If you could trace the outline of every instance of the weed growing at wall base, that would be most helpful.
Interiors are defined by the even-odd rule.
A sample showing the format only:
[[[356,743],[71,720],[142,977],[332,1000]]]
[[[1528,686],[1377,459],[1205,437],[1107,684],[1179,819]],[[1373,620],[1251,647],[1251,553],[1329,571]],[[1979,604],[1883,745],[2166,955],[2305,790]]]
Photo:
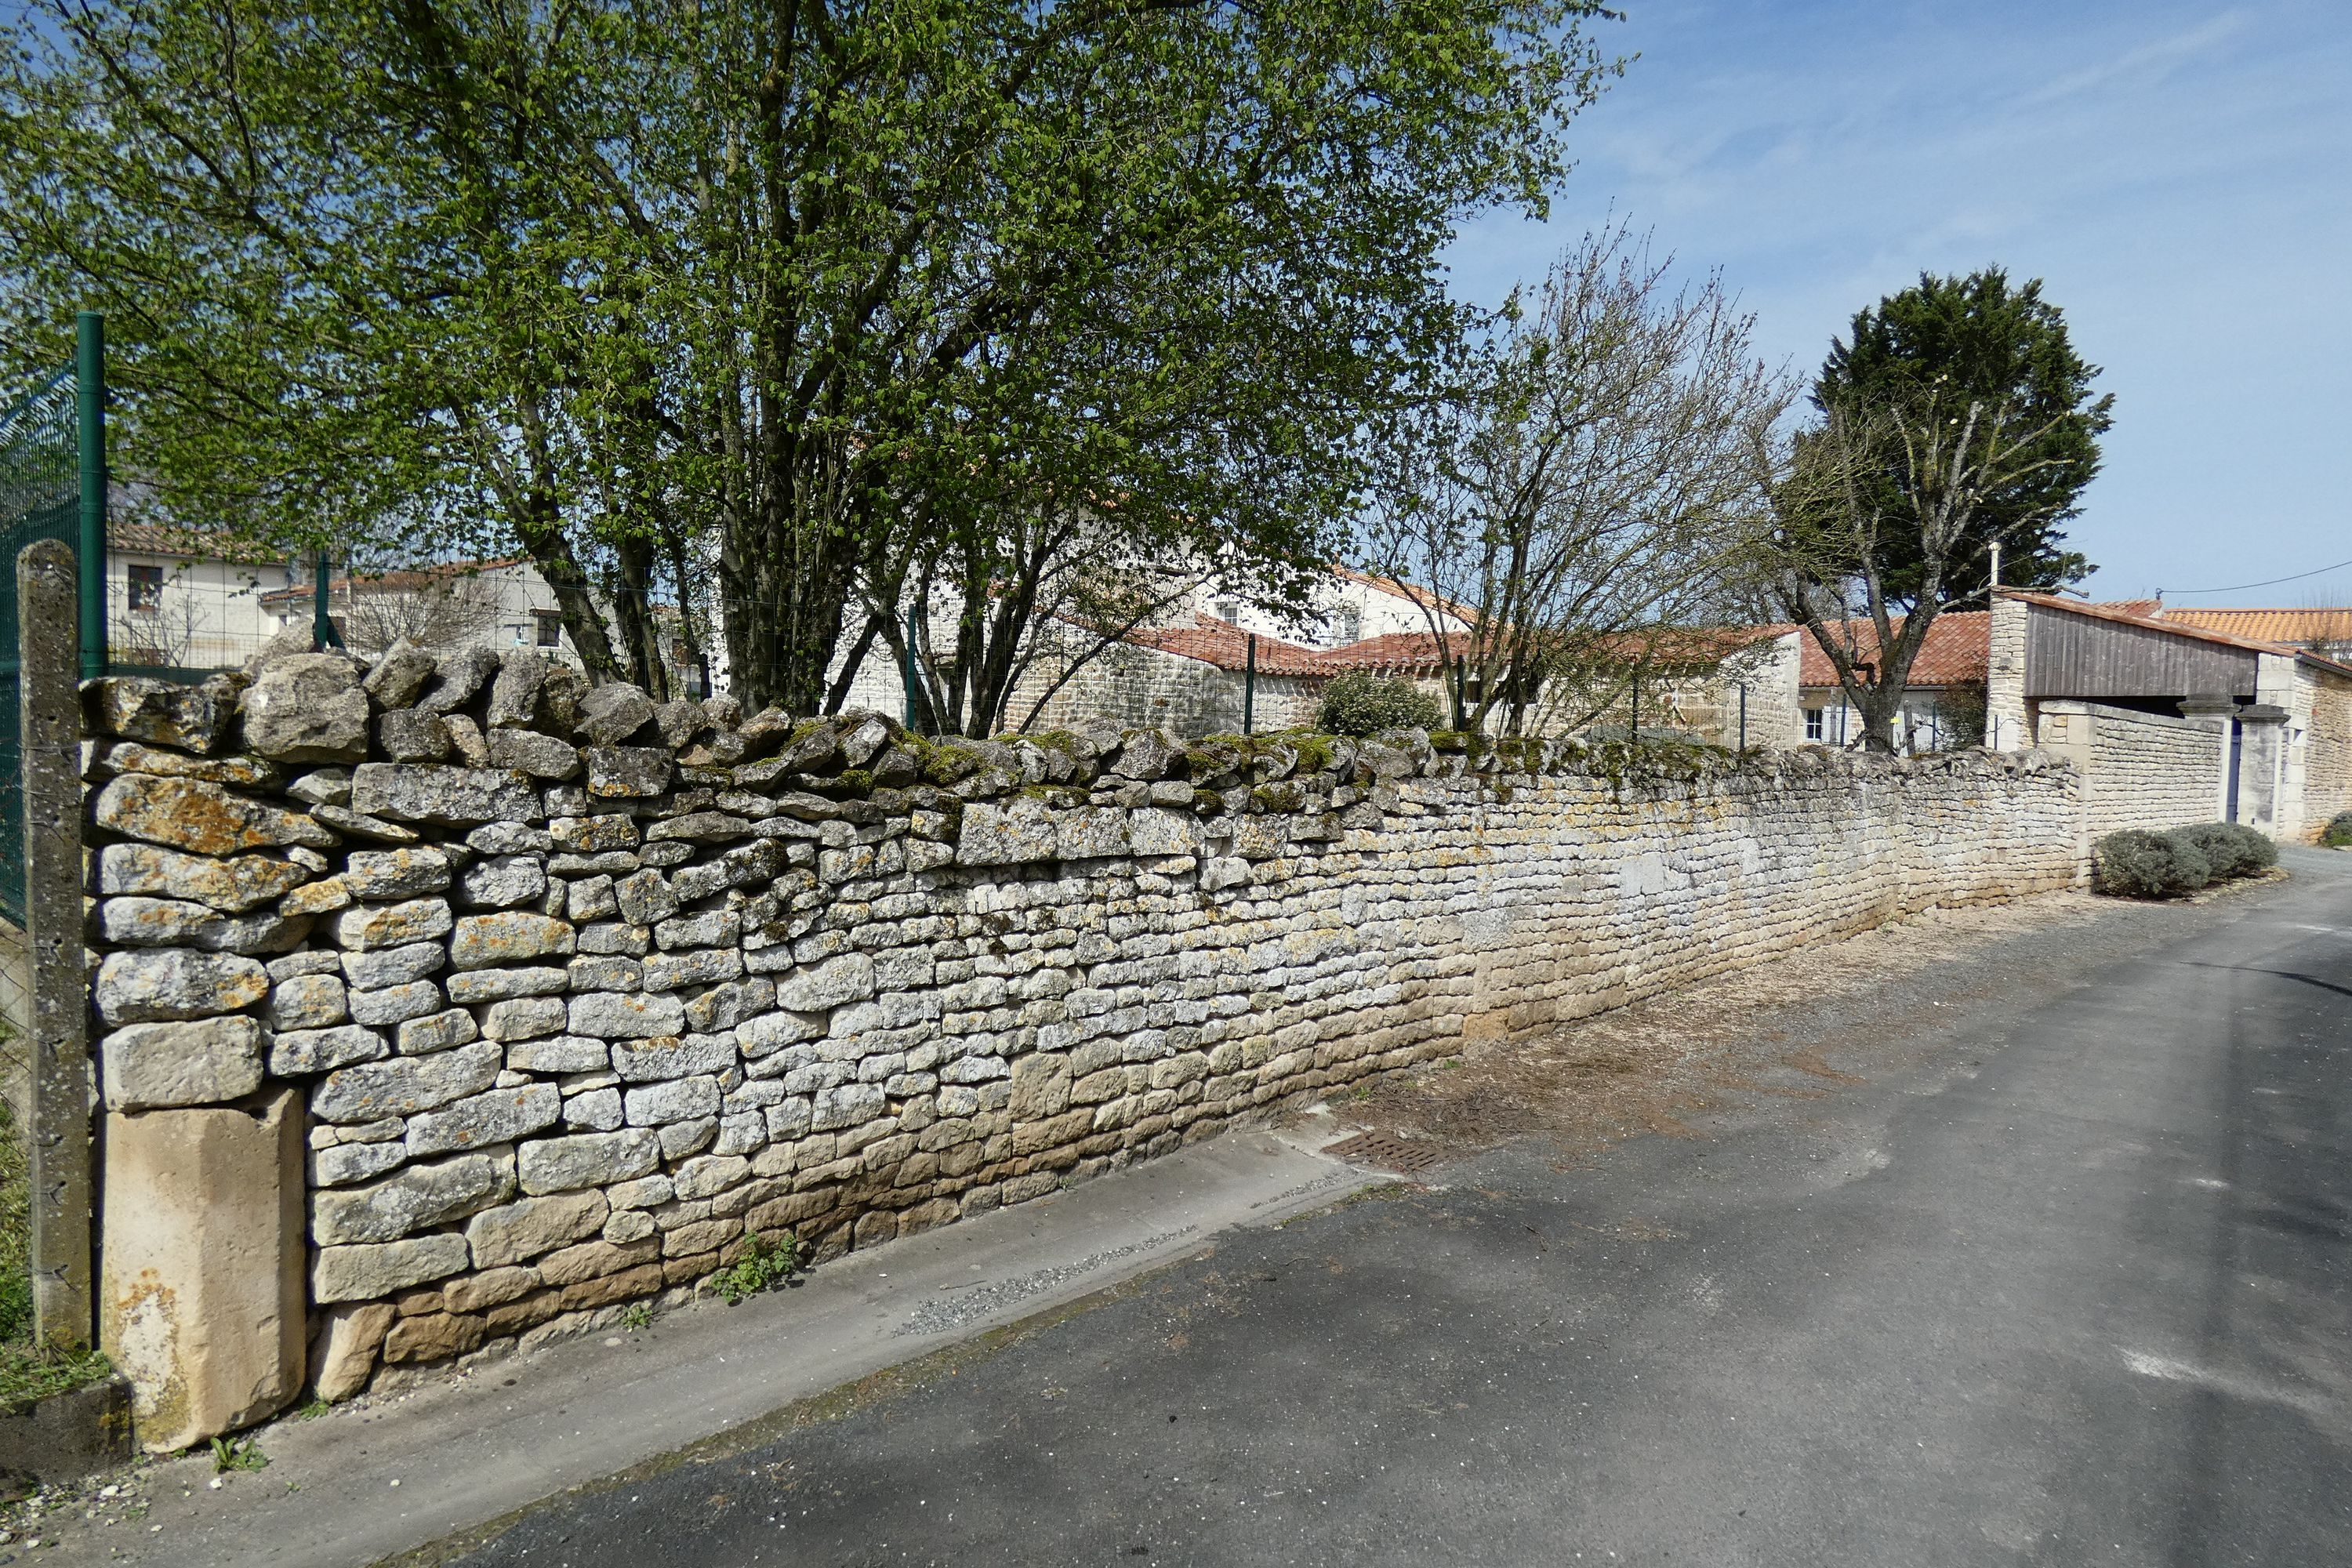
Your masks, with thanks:
[[[709,1277],[709,1288],[731,1307],[785,1280],[797,1268],[799,1245],[797,1237],[788,1234],[773,1244],[762,1237],[752,1236],[737,1260]]]

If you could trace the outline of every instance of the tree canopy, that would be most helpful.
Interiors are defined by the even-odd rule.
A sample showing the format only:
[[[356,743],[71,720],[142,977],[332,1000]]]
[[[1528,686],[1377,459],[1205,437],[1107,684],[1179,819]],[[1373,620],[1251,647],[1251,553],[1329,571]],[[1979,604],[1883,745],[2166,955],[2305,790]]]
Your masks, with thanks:
[[[1773,592],[1829,657],[1872,750],[1891,750],[1911,667],[1936,618],[1949,607],[1986,602],[1994,544],[2003,548],[2002,577],[2009,585],[2052,586],[2079,579],[2092,569],[2060,531],[2098,466],[2098,437],[2110,427],[2113,397],[2090,393],[2097,371],[2074,352],[2061,310],[2042,299],[2039,279],[2013,290],[2000,268],[1954,279],[1931,276],[1855,316],[1850,340],[1834,342],[1813,390],[1819,422],[1791,435],[1772,483],[1776,523],[1760,553]]]
[[[2081,581],[2094,569],[2082,554],[2067,548],[2063,526],[2079,514],[2076,500],[2099,470],[2099,437],[2111,425],[2112,395],[2093,396],[2090,383],[2101,373],[2074,352],[2062,310],[2043,298],[2040,279],[2012,288],[2004,269],[1995,265],[1958,278],[1923,273],[1918,282],[1854,314],[1847,338],[1834,341],[1811,389],[1815,407],[1882,430],[1876,462],[1883,503],[1896,503],[1912,473],[1885,412],[1933,400],[1955,421],[1972,405],[1998,414],[2008,431],[2032,431],[2032,439],[2006,464],[2000,481],[1976,498],[1966,529],[1948,547],[1949,566],[1940,588],[1942,605],[1981,596],[1990,580],[1990,544],[2000,542],[2005,585],[2050,589]],[[1882,539],[1879,571],[1888,594],[1900,602],[1915,599],[1922,590],[1925,564],[1917,540],[1906,532]]]
[[[554,584],[591,669],[660,685],[659,637],[723,642],[739,694],[807,712],[840,697],[825,678],[845,637],[902,644],[905,598],[939,591],[963,606],[952,637],[919,639],[940,721],[995,722],[1017,643],[1048,610],[1044,583],[1107,521],[1135,553],[1213,563],[1279,596],[1300,564],[1328,559],[1364,471],[1366,421],[1405,394],[1462,321],[1437,259],[1464,214],[1498,202],[1537,213],[1565,166],[1564,125],[1612,70],[1580,30],[1599,0],[807,0],[781,7],[735,0],[404,0],[360,7],[308,0],[39,0],[5,29],[0,110],[0,353],[56,358],[77,306],[107,309],[125,403],[121,454],[175,510],[292,545],[529,553]]]

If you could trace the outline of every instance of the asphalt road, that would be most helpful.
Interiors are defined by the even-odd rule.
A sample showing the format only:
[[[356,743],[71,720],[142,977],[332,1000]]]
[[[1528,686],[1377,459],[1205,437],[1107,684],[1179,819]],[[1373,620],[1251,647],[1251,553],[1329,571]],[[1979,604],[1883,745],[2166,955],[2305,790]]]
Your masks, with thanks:
[[[1886,990],[1826,1056],[1861,1080],[1813,1100],[1764,1094],[1703,1121],[1704,1140],[1645,1137],[1580,1164],[1531,1140],[1444,1167],[1422,1189],[1224,1240],[1214,1252],[746,1452],[689,1460],[539,1510],[465,1562],[480,1565],[1664,1563],[1729,1564],[2346,1564],[2352,1550],[2352,856],[2296,855],[2294,880],[2192,910],[2120,910],[2074,931],[2021,936]]]

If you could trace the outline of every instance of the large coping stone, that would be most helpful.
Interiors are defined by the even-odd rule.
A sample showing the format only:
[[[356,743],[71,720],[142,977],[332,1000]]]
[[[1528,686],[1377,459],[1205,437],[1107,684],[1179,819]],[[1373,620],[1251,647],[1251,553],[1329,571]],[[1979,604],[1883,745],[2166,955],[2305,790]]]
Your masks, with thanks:
[[[342,881],[352,897],[359,899],[404,899],[446,890],[451,883],[449,858],[439,847],[421,846],[386,850],[353,850],[349,857]]]
[[[280,659],[265,666],[240,702],[247,747],[261,756],[286,763],[352,763],[364,761],[368,752],[369,697],[360,687],[351,659],[342,654],[316,653]]]
[[[392,1116],[413,1116],[488,1089],[501,1068],[502,1050],[496,1042],[484,1041],[434,1055],[374,1061],[338,1069],[322,1079],[313,1092],[311,1110],[320,1120],[339,1123],[367,1122]]]
[[[618,1131],[576,1134],[532,1141],[518,1146],[518,1175],[524,1193],[541,1194],[615,1184],[646,1176],[657,1169],[662,1159],[658,1135],[650,1130],[632,1129]]]
[[[356,811],[396,821],[468,826],[499,820],[531,821],[542,816],[539,795],[527,775],[511,770],[466,768],[436,764],[368,763],[354,770],[352,805]]]
[[[100,965],[93,991],[101,1016],[110,1025],[185,1020],[237,1012],[261,1001],[270,984],[266,967],[252,958],[175,949],[118,952],[109,954]]]
[[[246,1016],[132,1025],[108,1035],[101,1047],[106,1101],[110,1110],[124,1111],[221,1103],[244,1097],[261,1086],[266,1037],[258,1021]]]
[[[303,1385],[305,1356],[303,1131],[299,1092],[288,1088],[246,1106],[110,1113],[107,1118],[100,1319],[100,1346],[131,1383],[138,1440],[150,1452],[170,1452],[264,1418],[289,1405]]]
[[[436,1227],[505,1201],[513,1193],[514,1178],[510,1155],[472,1152],[410,1166],[387,1178],[366,1185],[320,1191],[311,1198],[311,1237],[319,1247],[393,1241],[421,1230]]]
[[[211,752],[223,738],[234,711],[234,701],[223,702],[215,689],[140,677],[105,677],[83,684],[84,705],[92,727],[98,731],[203,754]]]
[[[436,658],[405,635],[387,648],[362,681],[363,689],[384,709],[404,709],[414,703],[436,671]]]
[[[676,996],[665,994],[625,994],[595,992],[574,995],[569,1001],[569,1029],[572,1034],[608,1039],[639,1039],[681,1035],[685,1027],[684,1006]]]
[[[320,1305],[378,1298],[458,1272],[467,1268],[471,1254],[462,1235],[444,1231],[393,1242],[325,1247],[319,1251],[312,1268],[312,1295]]]
[[[656,706],[642,689],[626,682],[613,682],[591,689],[578,700],[575,721],[576,731],[596,746],[615,747],[628,741],[656,717]]]
[[[217,784],[199,780],[123,773],[100,789],[92,812],[96,826],[122,836],[208,856],[226,856],[239,851],[289,846],[331,847],[338,842],[335,835],[307,816],[234,795]]]
[[[239,913],[283,896],[310,880],[312,873],[295,863],[252,853],[224,859],[139,843],[124,842],[106,846],[99,854],[99,892],[107,895],[150,896],[198,902],[227,913]]]
[[[497,963],[572,954],[575,947],[574,929],[564,921],[523,910],[509,910],[495,913],[467,916],[457,919],[450,947],[452,963],[459,969],[476,969]]]

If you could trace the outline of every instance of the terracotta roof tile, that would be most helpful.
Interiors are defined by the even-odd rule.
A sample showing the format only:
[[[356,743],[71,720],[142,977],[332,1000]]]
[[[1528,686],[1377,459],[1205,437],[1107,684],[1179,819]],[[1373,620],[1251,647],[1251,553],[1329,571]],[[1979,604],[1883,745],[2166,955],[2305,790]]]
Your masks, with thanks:
[[[1250,634],[1230,622],[1197,613],[1193,626],[1138,628],[1128,633],[1125,640],[1177,656],[1200,660],[1231,671],[1241,671],[1247,666]],[[1263,674],[1292,676],[1319,676],[1332,673],[1321,663],[1324,656],[1316,650],[1265,634],[1257,634],[1257,669]]]
[[[2352,643],[2352,608],[2196,608],[2165,607],[2156,613],[2164,622],[2182,624],[2282,645],[2339,644]]]
[[[1988,676],[1990,651],[1990,612],[1962,611],[1941,614],[1930,626],[1911,668],[1908,682],[1911,687],[1935,687],[1982,681]],[[1808,688],[1825,688],[1838,685],[1834,664],[1809,632],[1801,638],[1800,685]],[[1864,619],[1843,623],[1860,658],[1874,663],[1877,645],[1874,626]],[[1904,619],[1896,616],[1893,623],[1898,636]]]

